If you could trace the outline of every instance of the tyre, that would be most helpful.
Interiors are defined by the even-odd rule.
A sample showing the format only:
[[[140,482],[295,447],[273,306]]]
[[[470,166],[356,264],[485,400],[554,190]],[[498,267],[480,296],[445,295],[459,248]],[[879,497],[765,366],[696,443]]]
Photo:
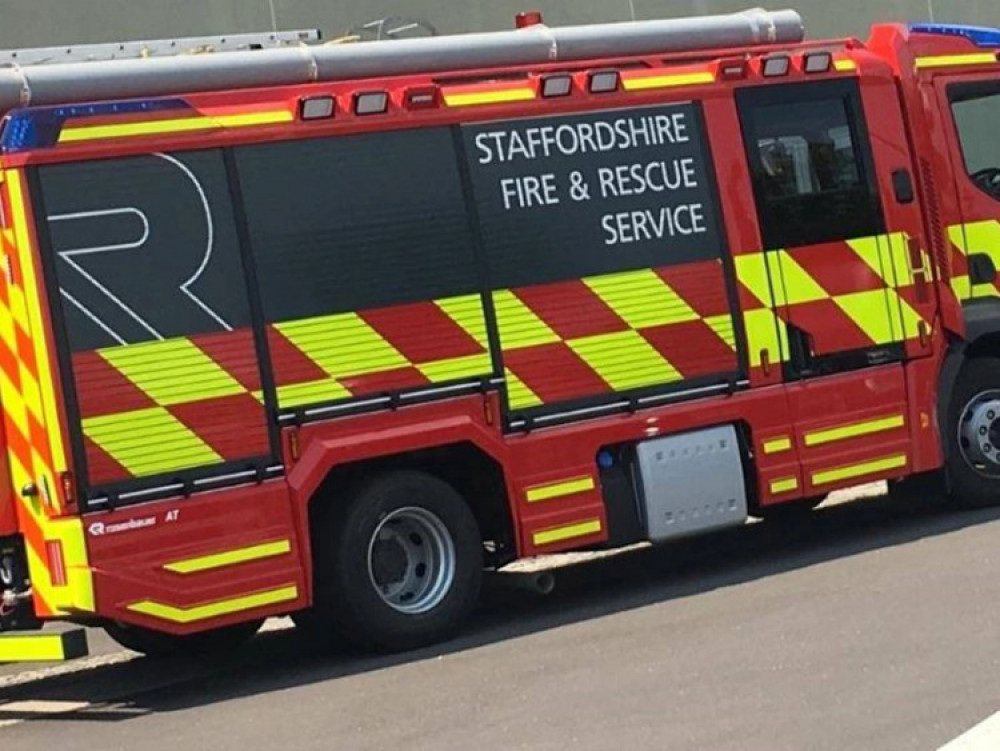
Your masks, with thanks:
[[[224,656],[237,650],[256,634],[264,620],[255,620],[188,635],[175,635],[117,622],[111,622],[104,625],[104,629],[113,640],[125,648],[153,657],[159,658],[185,656]]]
[[[384,651],[400,651],[436,643],[451,637],[466,619],[478,600],[482,578],[483,556],[480,533],[476,519],[461,496],[448,484],[428,474],[406,471],[371,478],[355,488],[344,501],[317,518],[313,538],[315,571],[314,607],[307,621],[314,632],[318,624],[333,631],[331,642],[340,636],[360,646]]]
[[[967,360],[957,378],[948,406],[948,418],[942,439],[950,442],[946,467],[949,482],[950,498],[959,505],[977,508],[1000,505],[1000,360],[989,358]]]

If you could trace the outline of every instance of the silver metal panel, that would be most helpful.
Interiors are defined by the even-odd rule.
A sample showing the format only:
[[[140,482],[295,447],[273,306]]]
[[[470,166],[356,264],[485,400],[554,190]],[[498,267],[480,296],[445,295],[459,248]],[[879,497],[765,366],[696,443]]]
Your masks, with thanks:
[[[641,500],[649,539],[655,542],[744,523],[748,514],[743,471],[737,434],[734,426],[726,425],[644,441],[637,446],[637,460],[642,496]]]

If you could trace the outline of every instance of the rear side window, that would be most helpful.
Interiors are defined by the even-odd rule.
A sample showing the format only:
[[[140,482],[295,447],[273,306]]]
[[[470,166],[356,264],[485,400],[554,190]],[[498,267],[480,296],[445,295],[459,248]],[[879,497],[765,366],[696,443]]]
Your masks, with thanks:
[[[794,247],[879,234],[885,227],[874,179],[869,146],[865,134],[856,87],[852,83],[832,82],[742,90],[737,94],[763,240],[765,248]]]

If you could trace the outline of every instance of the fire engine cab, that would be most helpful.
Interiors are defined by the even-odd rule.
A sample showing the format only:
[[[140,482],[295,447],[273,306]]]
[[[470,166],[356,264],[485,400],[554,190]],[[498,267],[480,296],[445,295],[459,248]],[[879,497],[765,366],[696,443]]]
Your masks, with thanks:
[[[229,647],[251,636],[266,617],[291,614],[303,631],[397,651],[452,635],[475,605],[483,574],[522,557],[670,540],[812,508],[835,489],[882,479],[898,490],[933,481],[956,503],[977,506],[1000,502],[1000,145],[1000,30],[944,25],[876,25],[868,38],[806,41],[796,12],[754,10],[731,15],[557,28],[523,13],[514,31],[394,41],[324,44],[309,32],[217,41],[199,54],[173,54],[194,42],[10,52],[0,75],[0,337],[2,630],[31,630],[52,619],[103,627],[126,647],[153,654]],[[0,659],[61,655],[69,642],[62,636],[29,650],[23,636],[0,647]]]

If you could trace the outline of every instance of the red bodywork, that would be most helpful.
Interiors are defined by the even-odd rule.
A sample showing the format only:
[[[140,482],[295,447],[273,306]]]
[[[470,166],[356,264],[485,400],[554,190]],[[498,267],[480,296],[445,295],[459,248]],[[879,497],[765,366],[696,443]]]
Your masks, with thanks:
[[[762,242],[734,96],[734,89],[776,82],[760,77],[761,57],[780,51],[794,57],[789,82],[849,76],[858,79],[890,232],[904,232],[934,258],[933,273],[899,292],[930,326],[906,342],[907,361],[783,384],[781,367],[745,364],[748,389],[524,432],[504,433],[500,397],[494,392],[282,428],[282,478],[84,515],[88,559],[92,571],[95,615],[180,633],[293,611],[311,604],[309,504],[330,470],[350,463],[457,443],[473,444],[502,468],[518,557],[599,545],[608,539],[606,509],[594,459],[601,448],[715,424],[737,423],[745,428],[753,455],[757,502],[762,505],[791,501],[866,482],[932,470],[942,465],[937,409],[939,379],[949,340],[965,333],[960,303],[950,283],[961,258],[949,243],[945,227],[996,215],[995,207],[969,183],[955,177],[956,137],[930,72],[916,72],[916,58],[982,51],[961,39],[911,34],[902,26],[877,26],[867,44],[852,41],[813,42],[778,50],[733,50],[641,60],[595,60],[575,74],[577,88],[571,97],[466,109],[405,107],[405,93],[414,90],[488,91],[505,83],[468,83],[493,79],[496,71],[460,71],[454,84],[438,85],[445,77],[416,76],[186,96],[193,109],[234,112],[283,107],[295,112],[302,97],[330,94],[338,99],[338,115],[330,120],[72,144],[4,157],[7,170],[46,163],[390,129],[695,100],[702,104],[717,181],[726,245],[733,258],[762,252]],[[747,59],[747,76],[670,89],[586,94],[586,72],[642,64],[656,72],[718,71],[723,60]],[[288,549],[258,560],[183,574],[169,568],[169,563],[284,541]],[[836,288],[839,278],[853,274],[851,289],[864,284],[865,269],[852,268],[834,244],[810,271]],[[894,428],[829,442],[809,442],[805,436],[896,416],[904,417]],[[569,478],[595,478],[592,487],[540,504],[527,502],[527,489],[561,482]],[[352,96],[358,91],[390,91],[392,107],[382,118],[352,115]],[[807,77],[798,61],[802,51],[832,49],[837,59],[854,65]],[[287,596],[269,603],[195,617],[198,608],[284,588]],[[905,206],[892,202],[891,173],[901,168],[915,175],[920,200]],[[788,312],[788,318],[807,330],[831,315],[823,301]],[[596,531],[539,545],[537,533],[596,521]],[[16,530],[12,489],[0,482],[0,534]],[[816,345],[848,350],[858,330],[826,328]],[[524,73],[532,87],[543,73],[565,70],[556,66],[503,71],[508,78]],[[168,618],[128,607],[148,600],[167,607],[178,617]],[[726,350],[692,354],[692,368],[702,359],[727,359]],[[135,528],[121,534],[94,533],[132,522]],[[95,470],[113,476],[120,468],[100,462]],[[753,296],[742,286],[738,291],[742,305],[751,305]],[[788,440],[788,448],[771,452],[764,445]],[[252,429],[243,440],[264,442]],[[688,298],[712,302],[695,289]],[[983,68],[1000,77],[996,64]]]

